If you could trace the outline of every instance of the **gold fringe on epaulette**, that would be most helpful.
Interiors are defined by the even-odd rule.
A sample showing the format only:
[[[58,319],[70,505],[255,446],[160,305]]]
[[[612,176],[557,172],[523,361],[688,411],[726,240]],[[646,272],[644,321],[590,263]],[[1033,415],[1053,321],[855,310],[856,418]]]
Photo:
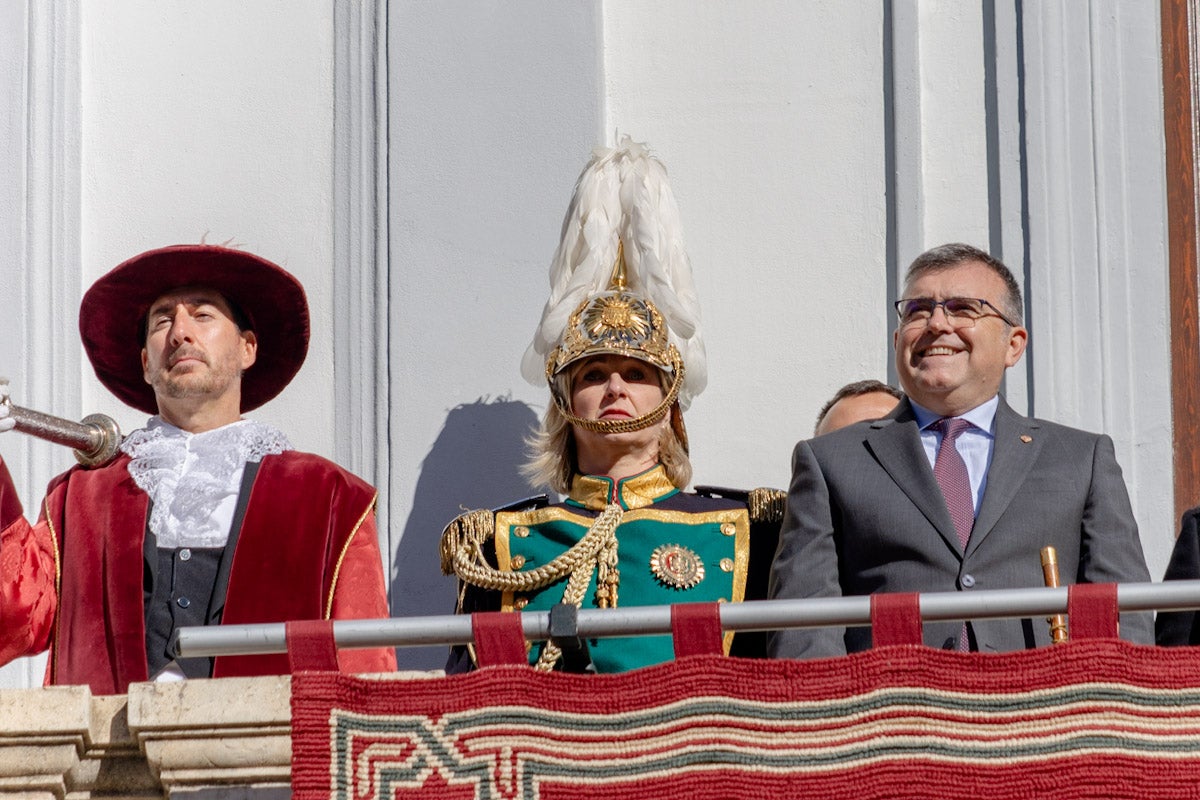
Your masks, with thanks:
[[[460,552],[472,552],[494,536],[494,513],[486,508],[466,512],[449,523],[442,533],[440,545],[440,563],[443,574],[448,575],[455,574],[455,562]]]
[[[752,523],[782,523],[787,496],[786,492],[780,490],[768,488],[755,488],[749,492],[747,501],[749,517]]]

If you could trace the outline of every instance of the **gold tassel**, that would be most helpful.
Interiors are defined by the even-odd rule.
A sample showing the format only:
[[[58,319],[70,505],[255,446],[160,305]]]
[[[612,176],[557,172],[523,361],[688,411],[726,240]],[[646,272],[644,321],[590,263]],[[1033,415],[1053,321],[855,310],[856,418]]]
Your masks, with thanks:
[[[597,581],[596,596],[597,606],[601,608],[614,608],[618,606],[618,591],[620,580],[620,575],[618,566],[617,540],[615,536],[605,543],[597,557]]]
[[[748,493],[748,511],[751,522],[756,523],[782,522],[784,515],[787,493],[781,490],[766,488],[755,488]]]

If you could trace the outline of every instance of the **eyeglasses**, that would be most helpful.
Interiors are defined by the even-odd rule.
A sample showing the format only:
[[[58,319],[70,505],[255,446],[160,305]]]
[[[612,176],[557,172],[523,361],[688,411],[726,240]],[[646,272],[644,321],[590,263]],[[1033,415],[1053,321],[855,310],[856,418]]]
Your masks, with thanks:
[[[1004,315],[997,307],[985,299],[958,297],[938,301],[931,298],[924,297],[898,300],[894,303],[901,327],[906,327],[927,324],[937,307],[941,306],[947,321],[953,328],[964,328],[973,327],[978,319],[991,316],[998,317],[1010,326],[1017,327],[1017,324]]]

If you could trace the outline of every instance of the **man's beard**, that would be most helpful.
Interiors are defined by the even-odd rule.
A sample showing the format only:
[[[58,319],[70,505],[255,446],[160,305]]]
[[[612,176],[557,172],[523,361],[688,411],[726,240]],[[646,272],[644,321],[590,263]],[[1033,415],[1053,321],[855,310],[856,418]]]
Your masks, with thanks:
[[[174,399],[182,399],[194,397],[219,396],[235,381],[240,379],[242,372],[236,364],[230,360],[225,363],[213,365],[206,361],[184,373],[177,375],[172,374],[171,370],[161,370],[156,373],[151,384],[157,394]]]

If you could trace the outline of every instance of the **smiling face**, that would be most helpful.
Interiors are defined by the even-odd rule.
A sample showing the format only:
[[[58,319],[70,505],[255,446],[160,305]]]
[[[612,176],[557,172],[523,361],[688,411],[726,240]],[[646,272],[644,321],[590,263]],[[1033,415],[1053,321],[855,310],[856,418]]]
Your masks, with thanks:
[[[255,362],[257,341],[253,332],[240,330],[228,302],[218,293],[209,289],[187,287],[168,293],[155,300],[147,316],[147,333],[141,356],[144,378],[153,388],[163,417],[177,425],[181,410],[207,406],[232,422],[240,416],[241,374]]]
[[[665,398],[660,370],[638,359],[614,355],[603,355],[586,359],[574,367],[571,376],[571,412],[582,419],[619,421],[638,418],[654,410]],[[669,424],[669,417],[640,430],[621,433],[600,433],[572,426],[580,469],[591,474],[609,474],[609,468],[605,466],[615,455],[630,455],[649,460],[649,467],[656,463],[660,439]]]
[[[1005,370],[1016,364],[1024,351],[1028,334],[1023,326],[1011,326],[998,316],[989,315],[976,320],[973,327],[954,327],[939,306],[927,321],[907,326],[899,325],[894,334],[896,365],[900,383],[906,394],[918,404],[942,416],[958,416],[986,402],[998,392]],[[1005,308],[1006,287],[999,275],[983,263],[971,261],[919,275],[905,286],[903,299],[923,297],[939,300],[953,297],[984,298],[997,308]]]

